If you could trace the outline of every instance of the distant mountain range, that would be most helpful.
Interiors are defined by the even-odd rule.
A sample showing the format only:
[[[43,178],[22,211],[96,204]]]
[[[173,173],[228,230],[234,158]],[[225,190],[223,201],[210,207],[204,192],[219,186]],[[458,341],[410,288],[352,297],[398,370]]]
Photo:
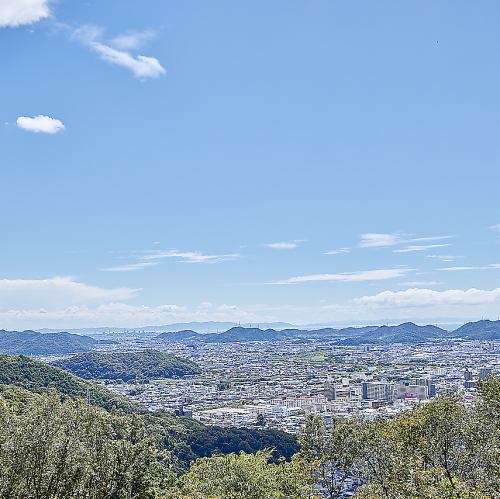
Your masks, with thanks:
[[[39,355],[62,354],[86,352],[95,348],[98,344],[107,343],[116,343],[113,341],[102,341],[86,336],[61,332],[44,334],[29,330],[20,332],[0,330],[0,353],[12,355]]]
[[[301,329],[285,329],[281,330],[237,327],[233,327],[226,331],[221,333],[201,334],[192,330],[166,332],[156,336],[159,340],[169,342],[187,342],[220,343],[266,341],[274,342],[288,340],[305,341],[315,339],[330,339],[335,341],[340,345],[359,345],[363,344],[386,345],[397,343],[410,344],[421,343],[434,340],[452,339],[483,340],[500,340],[500,321],[480,321],[466,324],[453,331],[448,331],[433,325],[426,325],[420,326],[410,322],[392,326],[367,326],[358,328],[352,327],[339,329],[327,328],[309,330]]]
[[[433,325],[417,325],[411,322],[390,326],[376,326],[350,327],[338,329],[328,327],[315,329],[287,328],[256,328],[233,326],[221,333],[201,333],[192,329],[174,330],[162,333],[156,336],[160,341],[171,342],[224,343],[262,341],[278,342],[286,340],[303,341],[318,339],[326,339],[334,341],[340,345],[359,345],[363,344],[386,345],[395,343],[412,344],[430,341],[456,338],[464,340],[500,340],[500,321],[480,320],[482,321],[466,323],[451,332]],[[12,355],[60,355],[93,351],[100,344],[118,343],[110,339],[101,340],[80,334],[65,332],[43,333],[29,330],[20,332],[0,330],[0,353]],[[276,323],[281,326],[285,323]],[[157,326],[160,330],[164,327]]]

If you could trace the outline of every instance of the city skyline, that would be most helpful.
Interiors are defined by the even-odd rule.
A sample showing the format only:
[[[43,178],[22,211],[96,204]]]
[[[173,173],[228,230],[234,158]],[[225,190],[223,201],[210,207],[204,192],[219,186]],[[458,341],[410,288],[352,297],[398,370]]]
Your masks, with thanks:
[[[314,4],[282,1],[247,4],[190,2],[134,4],[32,0],[4,0],[0,6],[0,41],[5,48],[0,88],[4,96],[0,142],[2,165],[0,311],[0,329],[101,327],[128,327],[195,321],[322,323],[359,323],[412,320],[426,322],[496,319],[500,314],[500,213],[497,200],[500,102],[497,89],[498,4],[486,1],[480,7],[464,1],[434,5],[343,4],[321,1]]]

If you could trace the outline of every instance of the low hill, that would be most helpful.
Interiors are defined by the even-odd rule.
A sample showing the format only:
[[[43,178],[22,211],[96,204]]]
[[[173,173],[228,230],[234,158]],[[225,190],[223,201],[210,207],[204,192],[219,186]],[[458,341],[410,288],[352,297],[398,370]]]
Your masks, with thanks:
[[[495,321],[487,320],[482,320],[480,321],[467,323],[453,331],[449,333],[450,337],[473,340],[500,340],[500,320]]]
[[[359,335],[354,337],[348,338],[340,342],[342,345],[352,345],[369,344],[386,345],[396,343],[411,344],[422,343],[431,340],[442,338],[446,333],[446,331],[436,326],[430,325],[420,326],[410,322],[394,326],[382,326],[372,330],[366,331]]]
[[[157,337],[158,340],[169,342],[179,342],[183,341],[188,340],[198,339],[204,335],[191,330],[183,330],[176,332],[176,331],[160,333]]]
[[[84,379],[107,379],[128,381],[144,379],[161,378],[175,378],[200,372],[199,367],[191,361],[177,357],[167,353],[154,350],[147,350],[136,352],[113,352],[109,353],[97,352],[89,352],[54,362],[53,365],[71,372]]]
[[[11,385],[25,389],[31,392],[40,394],[45,392],[49,389],[54,389],[66,396],[73,398],[88,398],[89,402],[109,410],[115,408],[130,412],[136,410],[138,406],[123,396],[115,394],[100,386],[83,380],[63,370],[45,363],[23,356],[9,356],[0,354],[0,385]]]
[[[85,352],[92,350],[100,342],[94,338],[65,332],[43,334],[38,332],[28,330],[20,332],[0,330],[0,353],[12,355],[52,355]]]

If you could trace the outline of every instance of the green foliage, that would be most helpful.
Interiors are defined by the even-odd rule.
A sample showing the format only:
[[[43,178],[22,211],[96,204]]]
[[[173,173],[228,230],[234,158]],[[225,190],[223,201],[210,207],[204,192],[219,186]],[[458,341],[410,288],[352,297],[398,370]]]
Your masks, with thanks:
[[[166,378],[179,377],[189,374],[195,374],[199,372],[198,366],[191,361],[177,357],[167,353],[153,350],[147,350],[138,352],[114,352],[110,353],[92,352],[82,354],[54,362],[56,366],[69,371],[78,376],[85,379],[105,379],[129,381],[140,381],[153,378]]]
[[[332,425],[325,425],[318,417],[310,416],[300,440],[302,458],[315,465],[318,484],[327,498],[343,497],[343,487],[347,479],[358,478],[365,484],[356,491],[356,498],[371,499],[375,498],[398,499],[456,498],[471,499],[500,497],[500,455],[499,432],[500,383],[497,378],[490,378],[479,386],[479,398],[473,406],[466,406],[461,399],[450,397],[439,397],[410,411],[405,412],[392,420],[377,420],[373,422],[350,421],[334,421]]]
[[[156,444],[156,437],[149,432],[140,417],[108,412],[100,408],[69,399],[61,401],[59,394],[53,390],[22,405],[13,402],[12,394],[18,389],[9,388],[7,399],[4,391],[0,399],[2,409],[0,413],[0,498],[76,499],[81,498],[154,498],[159,490],[167,487],[171,481],[168,456],[161,452]],[[18,401],[26,395],[22,389]]]
[[[209,457],[215,454],[224,454],[244,452],[251,453],[266,449],[274,449],[273,456],[276,459],[283,457],[289,460],[299,449],[297,441],[294,436],[281,431],[269,429],[259,430],[244,428],[226,428],[214,426],[201,426],[186,435],[186,441],[190,446],[195,454],[200,457]]]
[[[365,426],[361,439],[363,445],[362,458],[359,463],[362,474],[369,483],[367,489],[381,497],[454,497],[467,498],[496,497],[500,492],[498,481],[499,461],[499,441],[495,421],[477,407],[465,407],[461,401],[452,398],[440,397],[417,409],[404,413],[392,421],[381,421]]]
[[[168,493],[166,497],[177,498],[194,498],[263,499],[292,499],[314,497],[312,469],[308,464],[298,458],[294,459],[290,462],[270,463],[271,453],[260,451],[255,454],[248,454],[244,453],[198,459],[191,466],[190,471],[179,480],[176,488]]]
[[[56,390],[65,396],[73,398],[89,398],[91,403],[109,410],[116,408],[131,413],[138,407],[125,397],[113,393],[98,385],[84,381],[60,369],[24,356],[9,356],[0,354],[0,385],[12,385],[20,387],[35,393],[43,393],[51,388]]]
[[[305,428],[300,439],[301,448],[300,455],[309,462],[315,463],[318,482],[327,497],[332,498],[341,497],[344,493],[348,480],[356,478],[358,474],[356,462],[360,455],[360,446],[359,437],[361,425],[357,420],[341,420],[333,419],[332,423],[327,425],[317,416],[311,415],[307,418]]]

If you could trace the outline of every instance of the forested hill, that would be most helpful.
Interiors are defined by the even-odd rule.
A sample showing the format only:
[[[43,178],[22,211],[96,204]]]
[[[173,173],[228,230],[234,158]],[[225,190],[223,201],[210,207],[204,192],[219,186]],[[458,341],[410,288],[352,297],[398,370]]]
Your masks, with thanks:
[[[12,355],[39,355],[62,354],[85,352],[92,350],[97,345],[102,342],[93,338],[86,336],[64,332],[43,334],[35,331],[12,331],[0,330],[0,353]]]
[[[107,379],[128,381],[145,379],[181,377],[187,375],[199,373],[199,367],[194,363],[167,353],[154,350],[146,350],[137,352],[113,352],[109,353],[97,352],[89,352],[54,362],[55,366],[67,370],[84,379]]]
[[[280,330],[238,327],[234,327],[222,333],[201,334],[190,330],[175,332],[165,332],[157,336],[158,340],[166,342],[187,342],[222,343],[267,341],[274,342],[289,340],[304,341],[317,339],[328,340],[344,345],[359,345],[363,344],[386,345],[395,343],[410,344],[415,344],[438,340],[460,339],[467,340],[500,340],[500,321],[483,321],[468,323],[453,331],[447,331],[434,325],[419,325],[409,322],[396,325],[353,327],[339,329],[325,328],[309,330],[303,329],[286,329]]]
[[[10,385],[20,387],[34,393],[44,393],[49,389],[54,389],[66,397],[87,399],[93,404],[108,410],[115,408],[120,409],[128,413],[138,409],[137,405],[125,397],[111,392],[103,387],[83,380],[65,371],[42,362],[23,356],[9,356],[0,354],[0,385]]]

